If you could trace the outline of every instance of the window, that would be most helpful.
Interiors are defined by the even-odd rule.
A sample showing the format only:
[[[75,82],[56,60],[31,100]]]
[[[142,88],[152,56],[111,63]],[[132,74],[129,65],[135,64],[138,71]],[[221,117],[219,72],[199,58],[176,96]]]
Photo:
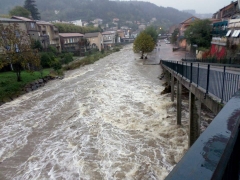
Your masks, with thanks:
[[[18,45],[16,43],[15,48],[16,53],[17,52],[20,52]]]
[[[15,31],[16,37],[19,38],[20,36],[20,35],[19,31]]]
[[[31,28],[34,29],[35,29],[35,25],[32,21],[31,23]]]

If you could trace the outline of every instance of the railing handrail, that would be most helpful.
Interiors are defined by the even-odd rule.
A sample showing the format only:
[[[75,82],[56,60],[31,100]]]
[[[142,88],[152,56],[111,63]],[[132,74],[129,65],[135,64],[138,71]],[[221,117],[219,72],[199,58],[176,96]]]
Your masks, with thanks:
[[[212,179],[216,180],[225,179],[239,179],[240,156],[239,154],[240,148],[240,92],[239,90],[229,101],[223,108],[204,132],[200,136],[170,173],[165,180],[176,180],[195,179],[193,180]]]
[[[214,69],[215,70],[211,69],[211,65],[209,63],[207,68],[202,68],[198,66],[194,66],[189,63],[178,63],[178,61],[166,61],[162,60],[161,62],[166,66],[176,72],[176,73],[189,80],[190,83],[193,83],[205,90],[205,96],[209,93],[214,96],[218,98],[223,103],[225,103],[239,90],[240,86],[240,74],[236,74],[228,72],[225,71],[225,65],[222,70],[222,71]]]

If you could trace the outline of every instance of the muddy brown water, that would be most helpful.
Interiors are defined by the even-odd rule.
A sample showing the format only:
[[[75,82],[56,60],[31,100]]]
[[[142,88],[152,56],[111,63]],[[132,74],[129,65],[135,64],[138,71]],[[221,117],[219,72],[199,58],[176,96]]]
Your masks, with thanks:
[[[185,109],[183,113],[183,126],[176,126],[176,111],[175,104],[170,101],[169,95],[159,95],[164,88],[157,77],[161,74],[161,66],[144,66],[142,62],[132,50],[132,44],[124,47],[121,51],[108,56],[91,65],[67,72],[63,80],[54,80],[42,88],[24,95],[13,101],[0,106],[0,179],[72,179],[90,180],[95,179],[104,179],[108,180],[115,179],[164,179],[187,150],[188,138],[188,125],[187,121],[188,113]]]

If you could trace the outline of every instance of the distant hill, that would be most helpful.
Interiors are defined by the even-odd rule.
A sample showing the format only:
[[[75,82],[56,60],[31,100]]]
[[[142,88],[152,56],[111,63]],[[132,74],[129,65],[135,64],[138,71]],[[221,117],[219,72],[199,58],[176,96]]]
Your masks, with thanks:
[[[148,2],[134,1],[121,1],[95,0],[59,0],[55,1],[47,0],[36,0],[37,7],[40,11],[42,20],[75,20],[79,19],[87,21],[99,18],[103,19],[105,23],[111,22],[113,18],[119,18],[123,22],[128,21],[132,21],[149,22],[152,18],[156,18],[158,24],[164,27],[168,27],[172,25],[183,21],[191,16],[189,13],[183,12],[173,8],[167,7],[169,8],[160,7],[154,4]],[[25,0],[0,0],[1,7],[0,8],[0,14],[6,14],[12,8],[17,5],[23,6]]]

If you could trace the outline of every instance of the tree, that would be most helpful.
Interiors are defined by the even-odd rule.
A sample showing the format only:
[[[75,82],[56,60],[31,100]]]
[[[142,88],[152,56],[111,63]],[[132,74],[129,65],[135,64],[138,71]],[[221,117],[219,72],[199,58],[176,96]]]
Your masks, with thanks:
[[[157,42],[158,34],[156,30],[153,26],[151,26],[147,27],[144,31],[144,32],[152,37],[154,42],[156,43]]]
[[[209,19],[205,19],[203,20],[197,20],[191,23],[190,25],[185,32],[184,35],[188,43],[193,44],[191,45],[195,44],[199,47],[203,47],[206,48],[210,47],[211,43],[211,29],[212,29],[211,25],[211,21],[207,20]]]
[[[40,20],[40,13],[39,13],[37,8],[35,4],[35,0],[25,0],[24,8],[28,10],[31,14],[32,18],[35,20]]]
[[[23,7],[19,6],[15,6],[12,10],[9,11],[9,15],[14,16],[20,16],[24,17],[29,18],[30,14],[31,14],[28,10]]]
[[[80,52],[80,56],[82,52],[82,49],[85,53],[87,50],[88,48],[89,50],[90,45],[90,41],[88,39],[84,38],[80,39],[78,43]]]
[[[39,67],[40,63],[40,59],[37,51],[32,49],[31,46],[32,48],[31,40],[27,33],[19,28],[17,23],[13,24],[11,24],[4,26],[2,23],[0,26],[0,48],[1,52],[0,59],[0,69],[8,65],[12,65],[14,70],[16,73],[17,77],[17,81],[21,81],[21,71],[25,69],[31,71],[33,70],[33,67]]]
[[[171,43],[174,44],[176,43],[178,38],[179,32],[179,28],[176,28],[173,33],[171,39]]]
[[[143,59],[144,53],[152,52],[155,46],[155,43],[152,37],[144,32],[141,32],[137,37],[134,42],[134,44],[133,48],[134,52],[138,52],[141,51],[141,59]]]

